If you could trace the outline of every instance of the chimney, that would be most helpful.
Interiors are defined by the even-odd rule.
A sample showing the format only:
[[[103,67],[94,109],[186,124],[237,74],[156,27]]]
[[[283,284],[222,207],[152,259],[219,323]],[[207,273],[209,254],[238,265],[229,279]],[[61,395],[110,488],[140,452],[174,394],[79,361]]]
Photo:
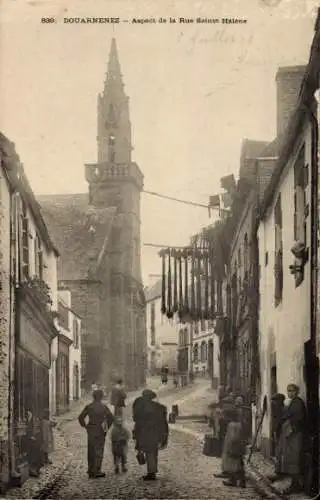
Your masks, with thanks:
[[[277,92],[277,135],[278,137],[283,134],[288,125],[290,118],[296,107],[300,91],[302,81],[306,70],[306,66],[292,66],[290,67],[280,67],[277,72],[276,76]]]

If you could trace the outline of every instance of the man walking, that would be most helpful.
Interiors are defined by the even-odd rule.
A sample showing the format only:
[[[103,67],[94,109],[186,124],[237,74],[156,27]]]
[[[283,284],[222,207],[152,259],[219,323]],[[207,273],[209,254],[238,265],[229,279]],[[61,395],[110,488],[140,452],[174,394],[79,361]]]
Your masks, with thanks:
[[[136,449],[145,455],[147,466],[147,474],[142,478],[145,480],[155,480],[158,469],[158,451],[167,446],[169,430],[167,420],[167,410],[165,406],[155,401],[156,395],[152,390],[145,389],[140,397],[135,400],[133,404],[133,419],[135,423],[134,436],[136,443]]]
[[[100,389],[93,392],[93,402],[86,406],[81,413],[78,418],[80,425],[87,430],[88,442],[88,475],[92,478],[96,478],[105,477],[105,473],[100,472],[103,458],[105,441],[106,435],[113,422],[114,417],[108,407],[102,403],[103,393]],[[88,423],[86,423],[86,418],[88,418]]]
[[[110,401],[112,406],[114,407],[114,416],[117,416],[122,417],[123,415],[123,409],[125,406],[125,401],[127,396],[124,387],[122,379],[117,379],[115,386],[112,388]]]

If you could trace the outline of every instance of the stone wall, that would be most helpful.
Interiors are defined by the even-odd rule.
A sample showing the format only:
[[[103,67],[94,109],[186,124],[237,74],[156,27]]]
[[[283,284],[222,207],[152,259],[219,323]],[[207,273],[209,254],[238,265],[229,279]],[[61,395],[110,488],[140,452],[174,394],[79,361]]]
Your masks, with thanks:
[[[0,166],[0,271],[0,490],[1,488],[1,483],[7,483],[9,471],[8,464],[8,447],[9,431],[8,427],[9,407],[10,375],[10,357],[9,353],[10,343],[10,254],[10,197],[6,180],[4,174]]]

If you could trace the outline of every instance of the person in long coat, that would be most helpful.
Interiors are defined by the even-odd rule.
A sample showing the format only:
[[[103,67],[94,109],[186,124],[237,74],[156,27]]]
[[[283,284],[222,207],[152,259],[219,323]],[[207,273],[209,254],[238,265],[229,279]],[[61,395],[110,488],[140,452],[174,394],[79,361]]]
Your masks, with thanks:
[[[167,446],[169,430],[167,420],[167,410],[165,406],[155,401],[156,395],[152,390],[145,389],[140,397],[135,400],[133,404],[133,419],[135,423],[134,434],[134,438],[136,442],[136,450],[141,453],[142,452],[145,456],[147,467],[147,474],[142,478],[145,480],[155,480],[158,469],[158,450]]]
[[[100,389],[93,392],[93,402],[85,406],[78,418],[79,424],[87,430],[88,442],[88,453],[87,457],[88,461],[88,476],[94,478],[104,477],[106,474],[101,472],[101,468],[102,464],[106,435],[113,422],[114,418],[110,410],[106,405],[102,403],[103,393]],[[86,418],[88,418],[88,423],[86,423]]]
[[[228,486],[236,486],[240,480],[240,487],[245,487],[246,485],[244,466],[245,444],[246,444],[242,419],[242,414],[240,409],[234,409],[230,415],[230,421],[228,425],[223,447],[222,462],[222,469],[229,476],[229,480],[222,483]]]
[[[284,493],[289,494],[296,493],[301,491],[302,463],[302,454],[304,437],[306,430],[306,409],[304,401],[298,396],[299,392],[299,387],[294,384],[289,384],[287,388],[287,393],[290,401],[281,418],[281,430],[279,444],[279,460],[280,458],[279,470],[280,474],[291,477],[291,483],[289,487]]]

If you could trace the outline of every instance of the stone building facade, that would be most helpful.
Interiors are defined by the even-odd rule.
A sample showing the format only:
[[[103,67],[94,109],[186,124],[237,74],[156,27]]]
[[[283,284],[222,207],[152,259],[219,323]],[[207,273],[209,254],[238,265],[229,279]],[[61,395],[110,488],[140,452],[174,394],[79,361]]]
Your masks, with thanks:
[[[83,374],[88,389],[94,380],[108,387],[113,376],[122,377],[129,389],[137,388],[144,383],[147,360],[145,313],[145,304],[140,265],[140,194],[143,187],[143,176],[138,166],[131,158],[132,146],[128,99],[124,91],[115,38],[111,44],[107,75],[103,92],[98,98],[98,157],[96,163],[86,165],[85,173],[89,188],[88,194],[39,197],[43,215],[61,252],[59,276],[62,285],[71,291],[74,308],[82,318],[83,330],[82,346],[84,357]]]
[[[271,144],[245,139],[243,144],[241,153],[239,179],[234,197],[232,214],[227,223],[226,228],[230,236],[230,248],[226,289],[229,313],[229,339],[225,338],[224,353],[226,359],[228,378],[227,385],[237,392],[242,394],[249,405],[255,399],[257,387],[259,382],[258,337],[258,249],[256,233],[257,208],[263,196],[264,191],[269,182],[274,168],[276,143]]]
[[[12,385],[14,373],[14,346],[12,330],[14,316],[13,315],[12,300],[14,292],[14,282],[10,287],[10,278],[12,274],[14,261],[12,256],[14,245],[11,238],[11,201],[13,196],[16,165],[17,159],[13,145],[8,141],[6,137],[1,135],[1,146],[0,153],[1,157],[0,168],[0,281],[0,492],[5,489],[5,485],[8,483],[10,475],[9,462],[9,456],[12,452],[13,428],[13,416],[12,412],[13,404],[13,391],[9,392]]]
[[[319,89],[320,62],[319,57],[320,29],[319,16],[307,66],[300,73],[300,84],[298,96],[291,93],[291,108],[284,132],[280,130],[282,141],[275,170],[262,205],[258,232],[261,267],[260,290],[260,355],[263,374],[261,395],[268,403],[273,392],[286,393],[287,383],[296,383],[300,388],[300,394],[306,403],[308,414],[308,429],[304,457],[306,475],[304,479],[305,491],[310,495],[317,494],[319,483],[319,357],[317,351],[317,308],[319,221],[318,205],[319,145],[319,104],[314,97]],[[269,404],[267,414],[262,427],[261,443],[264,454],[274,454],[275,444],[272,439],[271,412]],[[285,105],[289,106],[288,91]],[[297,69],[294,74],[299,78]]]
[[[148,351],[148,370],[150,374],[160,373],[162,366],[168,365],[169,371],[177,370],[177,356],[179,324],[173,319],[169,319],[161,314],[161,288],[162,282],[160,280],[145,290],[146,302],[147,335]]]
[[[27,414],[31,414],[34,420],[34,434],[40,434],[39,419],[43,417],[44,411],[50,408],[50,383],[51,349],[53,339],[57,336],[56,321],[57,299],[57,261],[58,253],[51,240],[33,193],[13,144],[1,133],[1,199],[2,203],[1,232],[1,254],[2,258],[1,275],[1,352],[3,360],[1,364],[1,389],[6,400],[1,407],[2,416],[1,423],[1,438],[5,442],[1,464],[7,464],[2,480],[4,484],[14,477],[20,485],[28,475],[28,458],[25,452],[25,443],[27,428]]]
[[[81,378],[82,374],[81,369],[81,365],[82,361],[81,356],[81,320],[72,307],[72,298],[69,290],[60,288],[58,291],[59,299],[58,303],[59,323],[59,330],[69,337],[71,343],[69,349],[69,372],[68,376],[69,382],[68,390],[70,403],[77,400],[81,397]]]

